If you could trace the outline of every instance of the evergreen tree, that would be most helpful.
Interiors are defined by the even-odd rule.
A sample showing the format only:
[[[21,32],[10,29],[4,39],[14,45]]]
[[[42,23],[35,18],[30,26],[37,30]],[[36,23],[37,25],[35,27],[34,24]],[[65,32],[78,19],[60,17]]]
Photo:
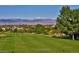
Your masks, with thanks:
[[[79,9],[77,9],[71,10],[69,6],[63,6],[60,12],[60,14],[57,18],[57,25],[56,23],[57,28],[66,34],[67,34],[71,35],[73,40],[74,40],[74,34],[78,32],[79,26]]]

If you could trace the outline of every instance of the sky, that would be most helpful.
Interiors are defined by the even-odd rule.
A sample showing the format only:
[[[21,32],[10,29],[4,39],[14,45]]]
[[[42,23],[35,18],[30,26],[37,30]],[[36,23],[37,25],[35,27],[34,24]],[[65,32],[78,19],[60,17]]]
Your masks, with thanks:
[[[49,18],[56,19],[56,17],[57,17],[62,6],[63,5],[0,5],[0,18],[28,18],[26,19],[30,18],[28,19],[37,18]],[[72,9],[79,8],[79,5],[73,5],[69,7]]]

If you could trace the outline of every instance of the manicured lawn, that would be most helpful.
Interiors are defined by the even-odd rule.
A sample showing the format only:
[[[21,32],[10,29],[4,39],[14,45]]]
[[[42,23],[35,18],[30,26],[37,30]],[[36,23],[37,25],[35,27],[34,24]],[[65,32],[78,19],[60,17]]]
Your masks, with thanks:
[[[14,53],[19,52],[24,52],[22,53],[26,52],[24,53],[28,52],[27,53],[33,52],[34,53],[39,53],[37,52],[42,53],[44,52],[46,53],[50,52],[48,53],[57,52],[79,52],[79,41],[75,41],[77,40],[73,41],[74,40],[61,39],[51,37],[43,35],[36,34],[22,33],[14,33],[6,32],[4,33],[0,33],[0,52],[16,52]]]

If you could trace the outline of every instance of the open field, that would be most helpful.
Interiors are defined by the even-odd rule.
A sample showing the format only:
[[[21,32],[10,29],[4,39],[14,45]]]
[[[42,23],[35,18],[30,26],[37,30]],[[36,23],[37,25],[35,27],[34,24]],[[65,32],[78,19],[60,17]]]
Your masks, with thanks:
[[[56,52],[79,52],[79,41],[75,41],[77,40],[73,41],[73,40],[61,39],[50,37],[43,35],[36,34],[24,33],[16,33],[6,32],[2,32],[4,33],[0,33],[0,52],[16,52],[14,53],[19,52],[25,52],[30,53],[31,52],[35,53],[40,52],[38,53],[42,52],[43,53],[44,52],[46,53],[51,52],[49,53]]]

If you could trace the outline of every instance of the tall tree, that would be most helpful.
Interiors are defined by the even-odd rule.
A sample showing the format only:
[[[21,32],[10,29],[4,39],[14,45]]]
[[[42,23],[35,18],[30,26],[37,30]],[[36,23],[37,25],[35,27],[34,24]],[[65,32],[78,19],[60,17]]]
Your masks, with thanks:
[[[38,33],[38,34],[46,32],[45,31],[45,29],[43,25],[37,24],[35,28],[35,32]]]
[[[71,35],[73,40],[74,40],[74,35],[77,31],[78,33],[79,26],[78,28],[79,24],[79,10],[78,9],[72,10],[71,10],[69,6],[63,6],[60,12],[60,14],[57,18],[57,25],[56,23],[57,28],[66,34],[67,34]]]

